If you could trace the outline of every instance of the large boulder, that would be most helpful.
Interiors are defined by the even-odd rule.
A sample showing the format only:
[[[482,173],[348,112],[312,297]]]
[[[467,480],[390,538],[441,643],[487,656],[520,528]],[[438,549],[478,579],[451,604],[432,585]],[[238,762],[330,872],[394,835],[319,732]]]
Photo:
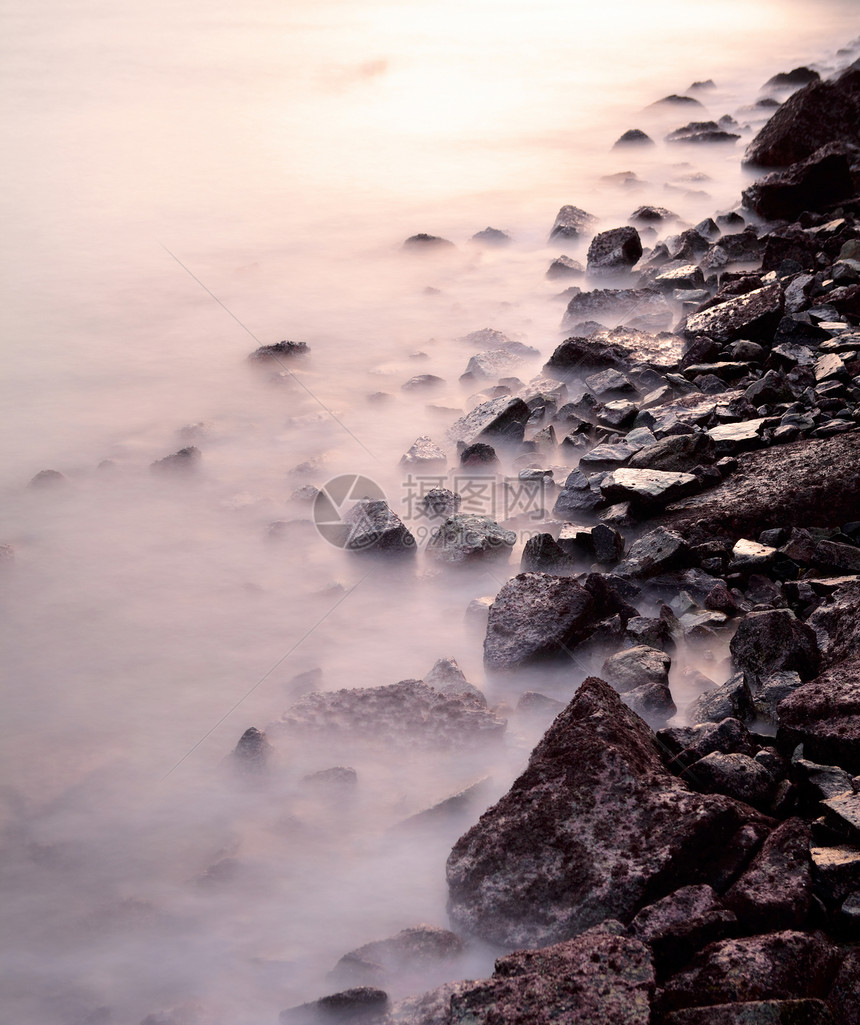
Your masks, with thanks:
[[[600,485],[600,490],[605,499],[610,503],[630,501],[647,509],[658,508],[699,490],[699,480],[693,475],[688,473],[649,469],[620,468],[607,475]]]
[[[724,904],[710,885],[693,885],[683,887],[641,910],[630,925],[631,934],[651,946],[659,968],[676,968],[688,961],[694,952],[708,944],[723,938],[737,926],[736,916]]]
[[[835,82],[813,82],[790,97],[774,114],[749,145],[744,158],[746,163],[764,167],[784,167],[805,159],[818,149],[832,142],[844,142],[860,144],[860,73],[848,71]]]
[[[816,151],[806,159],[793,165],[784,171],[774,171],[753,183],[742,195],[742,204],[766,220],[792,220],[807,210],[824,210],[841,200],[854,195],[854,189],[848,152],[840,143],[831,143]]]
[[[562,330],[572,329],[584,322],[595,322],[609,328],[621,324],[631,328],[646,331],[663,331],[672,324],[674,317],[672,309],[661,291],[656,288],[639,288],[635,289],[599,289],[574,295],[569,302],[562,324]]]
[[[787,670],[796,670],[804,680],[808,680],[817,674],[820,660],[816,635],[810,626],[798,620],[789,609],[776,609],[774,610],[751,613],[740,623],[730,645],[733,661],[738,668],[759,676]]]
[[[481,441],[496,441],[516,443],[522,441],[526,423],[532,412],[522,399],[508,396],[502,396],[481,404],[457,421],[448,431],[448,435],[451,440],[469,446]]]
[[[573,239],[577,238],[590,229],[596,222],[596,218],[580,208],[569,204],[561,207],[557,215],[549,236],[549,242],[558,239]]]
[[[860,658],[855,657],[836,664],[811,681],[798,688],[780,703],[777,710],[779,724],[778,737],[788,748],[803,742],[805,757],[820,763],[837,764],[853,774],[860,774]]]
[[[629,271],[638,261],[642,255],[643,249],[638,231],[633,226],[625,226],[598,233],[592,240],[587,253],[587,272],[593,276],[611,275]]]
[[[488,669],[508,670],[556,656],[585,638],[594,624],[595,603],[591,594],[572,578],[541,573],[528,572],[520,574],[505,583],[490,608],[484,647],[484,663]]]
[[[344,530],[344,546],[348,551],[361,552],[372,552],[388,554],[414,554],[416,547],[415,538],[397,515],[384,500],[363,499],[354,505],[343,518]]]
[[[528,767],[511,788],[456,844],[448,860],[449,912],[457,928],[502,945],[535,945],[567,939],[611,917],[628,923],[643,906],[687,884],[709,882],[724,849],[741,826],[757,820],[755,811],[728,798],[695,794],[663,767],[653,731],[621,701],[609,684],[593,677],[587,679],[532,753]]]
[[[774,283],[739,296],[733,297],[699,312],[688,318],[685,330],[688,337],[704,335],[721,342],[728,342],[741,339],[770,341],[783,315],[784,309],[784,294],[780,284]]]

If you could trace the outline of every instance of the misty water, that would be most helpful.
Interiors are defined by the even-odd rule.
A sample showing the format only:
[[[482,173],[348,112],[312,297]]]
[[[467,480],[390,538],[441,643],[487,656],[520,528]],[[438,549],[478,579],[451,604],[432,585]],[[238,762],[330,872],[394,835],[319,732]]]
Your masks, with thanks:
[[[680,2],[378,2],[117,4],[5,1],[2,75],[7,143],[3,179],[2,542],[15,553],[0,565],[3,646],[2,793],[3,1022],[28,1025],[130,1024],[180,1006],[189,1021],[255,1025],[276,1021],[279,1010],[333,990],[326,974],[349,949],[421,922],[446,926],[444,862],[451,845],[522,768],[543,727],[510,714],[520,692],[533,687],[566,701],[591,667],[582,660],[551,678],[485,679],[481,629],[464,616],[471,599],[496,592],[520,559],[453,573],[418,556],[398,566],[347,553],[321,539],[295,490],[348,473],[371,478],[424,542],[430,523],[415,518],[415,487],[398,461],[417,436],[428,435],[457,459],[444,433],[480,390],[458,380],[478,346],[462,338],[489,327],[539,350],[513,371],[528,382],[561,340],[562,287],[544,274],[560,252],[584,260],[584,247],[546,243],[558,207],[572,202],[614,228],[643,202],[669,206],[687,225],[736,205],[745,179],[738,155],[767,113],[751,107],[770,75],[805,63],[831,71],[860,28],[855,2]],[[446,655],[511,718],[505,742],[463,753],[390,746],[297,745],[271,727],[305,687],[296,677],[311,670],[323,691],[420,679]],[[737,147],[656,146],[646,152],[611,150],[621,132],[637,126],[659,139],[691,117],[646,106],[701,79],[715,79],[695,117],[732,115],[745,127]],[[265,727],[276,750],[267,780],[238,778],[224,761],[247,726]],[[390,984],[395,995],[489,972],[494,952],[475,946],[461,962]],[[490,777],[465,813],[417,832],[397,824],[484,777]],[[338,764],[358,771],[355,799],[344,804],[308,789],[302,777]],[[304,340],[312,352],[280,368],[249,365],[248,352],[281,339]],[[203,454],[194,474],[154,474],[152,462],[191,444]],[[420,231],[449,238],[457,247],[435,255],[403,252],[402,240]],[[509,232],[514,242],[500,249],[468,241],[487,225]],[[418,373],[445,379],[428,393],[400,387]],[[26,486],[45,468],[67,478],[55,487]],[[618,172],[635,172],[640,184],[618,184]],[[693,698],[676,679],[679,707]]]

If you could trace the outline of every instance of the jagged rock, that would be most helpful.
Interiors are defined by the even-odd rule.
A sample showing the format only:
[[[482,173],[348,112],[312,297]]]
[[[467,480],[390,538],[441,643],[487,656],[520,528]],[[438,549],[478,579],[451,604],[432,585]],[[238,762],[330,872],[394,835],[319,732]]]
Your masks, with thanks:
[[[564,255],[555,259],[550,265],[546,273],[547,278],[553,280],[568,277],[578,277],[584,275],[585,269],[580,262]]]
[[[737,1003],[691,1008],[671,1013],[664,1020],[664,1025],[840,1025],[831,1015],[827,1003],[819,999],[808,1000],[789,1000],[747,1001]]]
[[[600,485],[600,492],[608,502],[632,501],[643,506],[652,507],[659,507],[699,490],[699,482],[694,475],[687,473],[648,469],[620,468],[607,475]]]
[[[521,560],[521,568],[523,572],[554,572],[560,569],[572,567],[572,561],[568,553],[555,540],[550,533],[540,533],[529,538],[524,547]]]
[[[503,585],[490,609],[484,648],[484,662],[488,669],[511,669],[554,656],[582,640],[594,625],[594,599],[588,591],[571,578],[555,576],[544,573],[521,573]]]
[[[592,240],[587,253],[587,272],[595,276],[617,274],[628,270],[636,264],[642,255],[642,246],[638,231],[633,226],[625,226],[598,233]]]
[[[847,1023],[860,1020],[860,949],[846,950],[843,962],[830,993],[829,1000],[837,1015],[841,1014],[843,1021]]]
[[[480,708],[469,695],[443,694],[419,680],[407,680],[388,686],[352,689],[305,695],[285,712],[280,721],[272,727],[293,737],[319,743],[322,738],[334,749],[342,743],[353,741],[369,742],[389,747],[467,748],[478,742],[498,740],[503,733],[507,724],[485,708]]]
[[[693,787],[701,792],[723,794],[757,807],[767,807],[773,792],[773,780],[767,769],[745,754],[713,752],[698,760],[682,772],[681,777]]]
[[[803,933],[788,930],[752,937],[717,941],[698,954],[689,968],[669,980],[662,993],[662,1005],[666,1010],[765,1000],[789,1000],[793,998],[821,998],[826,997],[838,967],[838,956],[833,944],[820,933]]]
[[[575,470],[566,479],[563,487],[556,499],[553,511],[554,516],[568,517],[581,511],[586,511],[595,509],[605,503],[599,491],[592,489],[590,482],[581,471]]]
[[[850,791],[827,798],[822,803],[828,821],[843,834],[850,837],[852,841],[856,842],[860,841],[860,795]]]
[[[733,661],[736,667],[760,676],[787,670],[796,670],[804,681],[811,679],[818,671],[820,659],[816,636],[811,627],[799,621],[789,609],[777,609],[771,611],[751,613],[739,625],[730,645]]]
[[[455,846],[448,860],[449,914],[460,929],[500,944],[540,944],[577,933],[612,916],[629,921],[644,904],[687,884],[709,882],[722,846],[746,823],[757,821],[754,811],[727,798],[694,794],[663,768],[653,734],[605,681],[588,678],[533,751],[528,767],[507,792]]]
[[[359,552],[375,552],[387,554],[414,554],[416,549],[416,540],[400,519],[383,500],[362,499],[342,518],[345,530],[343,547],[350,551]]]
[[[828,604],[821,605],[809,616],[808,625],[815,631],[818,641],[823,667],[828,668],[841,661],[860,654],[860,578],[841,583],[835,587]],[[782,550],[789,549],[787,544]]]
[[[273,749],[264,732],[254,727],[249,727],[240,738],[232,753],[233,764],[241,772],[256,775],[265,774]]]
[[[844,769],[833,765],[822,765],[805,758],[793,758],[792,768],[802,792],[813,804],[852,790],[852,778]]]
[[[436,375],[430,374],[420,374],[413,377],[404,382],[401,386],[401,390],[408,391],[416,391],[435,388],[444,383],[444,379]]]
[[[733,143],[741,137],[737,134],[728,132],[713,121],[706,121],[702,122],[691,122],[684,126],[669,133],[666,137],[666,142],[692,143],[696,144],[709,143]]]
[[[429,436],[421,436],[414,442],[400,460],[401,465],[419,468],[424,468],[447,465],[447,457],[444,451],[431,440]]]
[[[661,331],[667,329],[673,322],[673,313],[661,290],[653,288],[633,289],[599,289],[574,295],[569,302],[562,324],[562,330],[576,330],[577,325],[587,321],[595,321],[605,327],[613,327],[618,324],[645,331]]]
[[[854,845],[842,845],[830,847],[814,847],[809,851],[812,862],[814,890],[830,906],[838,905],[851,893],[860,889],[860,851]]]
[[[308,343],[284,340],[277,343],[261,346],[248,356],[249,361],[262,362],[275,362],[298,355],[307,355],[310,351]]]
[[[693,702],[687,714],[691,722],[698,723],[714,722],[719,723],[728,718],[750,721],[754,718],[755,712],[753,696],[743,674],[739,673],[720,686],[703,694]]]
[[[822,210],[854,194],[854,189],[847,152],[840,143],[832,143],[816,151],[805,160],[794,164],[785,171],[775,171],[758,180],[742,193],[742,204],[766,219],[773,220],[781,219],[792,220],[806,210]]]
[[[596,218],[581,209],[571,205],[564,205],[560,209],[550,233],[549,238],[550,242],[558,238],[572,239],[578,237],[588,231],[596,222]]]
[[[770,340],[784,313],[784,294],[780,285],[776,283],[730,298],[688,318],[685,329],[688,338],[703,335],[725,343],[737,339]]]
[[[812,893],[812,878],[810,854],[810,830],[808,824],[796,817],[782,823],[767,839],[763,847],[744,874],[725,894],[724,901],[748,930],[755,932],[766,932],[784,929],[800,929],[804,924],[808,915]]]
[[[603,564],[610,564],[618,561],[624,555],[625,540],[620,531],[615,528],[603,523],[598,523],[591,531],[591,541],[593,546],[596,562]]]
[[[736,916],[724,905],[710,885],[691,885],[679,889],[641,910],[631,922],[630,931],[633,936],[651,946],[658,966],[663,972],[676,970],[689,960],[695,952],[707,944],[724,938],[736,924]]]
[[[688,472],[697,466],[712,463],[716,457],[716,443],[706,432],[686,435],[676,435],[664,438],[634,454],[628,462],[628,466],[633,469],[651,469],[669,472]]]
[[[642,645],[626,649],[606,659],[601,670],[602,678],[608,682],[621,694],[646,684],[654,684],[668,689],[671,657],[661,650]]]
[[[623,133],[613,145],[613,149],[621,147],[636,146],[651,146],[655,145],[654,141],[644,132],[638,129],[630,129]]]
[[[465,698],[476,703],[482,707],[486,707],[487,703],[485,696],[479,689],[467,681],[462,671],[454,658],[449,657],[438,660],[424,678],[424,682],[443,694],[450,694]]]
[[[462,442],[467,446],[483,441],[496,441],[516,443],[522,441],[526,423],[532,413],[523,400],[515,397],[501,396],[481,404],[460,419],[449,429],[448,434],[452,441]]]
[[[745,163],[766,167],[784,167],[805,159],[821,147],[836,141],[860,143],[860,104],[858,100],[857,73],[850,72],[835,82],[811,83],[788,99],[774,114],[749,145],[744,156]]]
[[[695,264],[682,264],[681,266],[673,267],[662,272],[655,277],[654,283],[659,286],[671,290],[698,290],[704,288],[704,276],[701,269]]]
[[[649,577],[674,568],[683,563],[689,550],[687,543],[681,535],[664,527],[658,527],[639,538],[630,548],[625,559],[616,569],[617,574],[638,577]]]
[[[432,533],[426,548],[427,554],[438,561],[450,564],[460,564],[487,557],[507,557],[517,540],[515,532],[504,529],[489,517],[464,514],[458,514],[449,518]]]
[[[462,500],[461,496],[447,489],[437,487],[426,492],[421,499],[421,508],[431,518],[447,518],[456,515],[459,510]]]
[[[755,750],[749,731],[739,719],[728,717],[716,722],[701,722],[691,726],[668,728],[658,731],[657,738],[664,747],[668,760],[668,766],[674,770],[679,770],[691,765],[712,752],[729,753],[740,753],[752,756]]]
[[[517,372],[519,367],[523,364],[523,359],[515,353],[507,349],[497,349],[481,352],[471,357],[461,380],[465,382],[469,378],[482,381],[487,380],[496,380],[506,374],[510,375]]]

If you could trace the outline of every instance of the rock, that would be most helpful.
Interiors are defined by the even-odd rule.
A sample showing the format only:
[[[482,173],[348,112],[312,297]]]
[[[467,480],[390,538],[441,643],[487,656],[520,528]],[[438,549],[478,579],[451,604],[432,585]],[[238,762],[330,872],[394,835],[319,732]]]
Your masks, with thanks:
[[[813,561],[818,565],[830,570],[848,574],[860,574],[860,549],[851,545],[825,540],[820,540],[815,547]]]
[[[617,574],[638,577],[649,577],[676,567],[683,563],[689,550],[687,543],[679,533],[658,527],[639,538],[630,548],[625,559],[616,569]]]
[[[857,127],[860,120],[856,74],[850,73],[837,82],[811,83],[789,98],[774,114],[748,146],[744,159],[746,163],[764,167],[785,167],[805,159],[822,147],[833,142],[860,143],[860,132]]]
[[[516,373],[523,362],[522,358],[516,354],[505,349],[497,349],[482,352],[472,356],[468,363],[464,374],[460,380],[465,382],[469,378],[482,381],[489,380],[496,380],[506,374]]]
[[[581,263],[569,257],[562,255],[555,259],[550,265],[546,273],[546,277],[552,280],[569,277],[578,277],[583,275],[585,270]]]
[[[416,542],[414,537],[399,518],[383,500],[361,499],[343,518],[345,536],[343,547],[349,551],[360,552],[373,552],[387,554],[415,554]]]
[[[740,922],[751,932],[765,932],[801,928],[807,920],[812,894],[809,825],[799,818],[792,818],[782,823],[767,839],[763,847],[744,874],[725,894],[725,903],[737,916]]]
[[[806,67],[799,67],[789,72],[782,72],[771,77],[764,85],[762,89],[774,88],[778,89],[797,88],[811,83],[820,81],[819,73]]]
[[[638,231],[634,227],[626,226],[598,233],[592,240],[587,253],[587,273],[594,276],[618,274],[627,271],[635,265],[643,254],[642,246]]]
[[[484,648],[484,663],[488,669],[505,670],[540,661],[557,655],[580,642],[594,626],[594,600],[588,591],[571,578],[554,576],[544,573],[522,573],[510,580],[502,587],[490,609]]]
[[[406,239],[403,244],[403,249],[415,251],[443,251],[451,248],[455,248],[453,243],[448,240],[438,236],[434,236],[426,233],[419,233]]]
[[[664,747],[668,759],[668,766],[675,771],[689,766],[712,752],[752,754],[756,753],[750,734],[746,727],[739,719],[728,717],[718,722],[702,722],[692,726],[667,728],[657,732],[657,738]]]
[[[675,500],[699,490],[699,483],[695,476],[688,473],[648,469],[619,468],[607,476],[600,484],[600,492],[608,502],[631,501],[650,508],[663,506]]]
[[[550,233],[549,238],[550,242],[558,238],[575,239],[589,230],[596,221],[596,218],[581,209],[571,205],[564,205],[560,209]]]
[[[654,989],[654,970],[650,951],[640,941],[624,936],[621,927],[611,929],[608,922],[607,927],[593,929],[571,940],[538,950],[519,951],[499,959],[492,979],[472,984],[451,997],[448,1021],[480,1025],[551,1025],[562,1022],[566,1025],[647,1025],[650,1021],[650,999]]]
[[[233,764],[238,771],[251,775],[261,775],[267,773],[268,765],[273,749],[264,732],[254,727],[249,727],[242,735],[232,753]]]
[[[344,795],[354,791],[358,783],[358,774],[354,768],[343,766],[335,766],[328,769],[320,770],[305,776],[300,781],[303,786],[312,788],[319,793],[327,792],[331,795]]]
[[[784,296],[781,286],[775,283],[729,299],[688,318],[684,332],[689,337],[704,335],[725,343],[742,338],[752,340],[770,340],[783,315],[784,307]]]
[[[839,582],[833,589],[828,604],[821,604],[809,617],[808,624],[816,633],[824,667],[829,668],[838,662],[860,655],[860,579]]]
[[[280,1025],[320,1025],[333,1022],[350,1023],[365,1023],[380,1022],[388,1009],[389,1001],[387,993],[374,987],[361,986],[326,996],[318,1000],[281,1011],[279,1017]]]
[[[827,1004],[822,1000],[783,1000],[751,1001],[694,1008],[673,1012],[664,1018],[664,1025],[840,1025],[832,1017]]]
[[[720,127],[718,123],[713,121],[706,121],[702,122],[691,122],[679,129],[672,131],[665,137],[667,142],[690,143],[698,144],[707,143],[733,143],[741,137],[737,134],[731,133]]]
[[[644,132],[638,129],[630,129],[623,133],[614,144],[612,148],[631,147],[645,147],[655,145],[654,141]]]
[[[416,982],[420,982],[420,972],[456,959],[464,951],[464,944],[458,936],[449,930],[425,924],[403,930],[394,936],[362,945],[342,957],[331,973],[331,977],[342,984],[357,985],[366,982],[370,975],[371,981],[395,974],[417,974]]]
[[[521,562],[522,572],[544,572],[551,573],[563,568],[571,568],[573,564],[569,555],[555,540],[550,533],[540,533],[529,538],[524,547]]]
[[[594,549],[596,561],[602,564],[611,564],[621,559],[624,553],[625,541],[624,537],[619,530],[606,524],[599,523],[591,530],[591,539]]]
[[[492,446],[479,442],[462,447],[460,454],[460,465],[463,467],[473,467],[492,466],[498,462],[498,458],[494,448]]]
[[[475,703],[482,707],[486,707],[487,703],[485,696],[479,689],[467,681],[455,659],[450,658],[438,659],[431,670],[424,678],[424,683],[445,695],[456,695]]]
[[[199,449],[195,446],[188,446],[151,464],[151,470],[159,473],[178,474],[184,474],[196,470],[202,457]],[[52,473],[56,471],[43,471],[38,477],[45,473]],[[33,480],[30,485],[33,486]]]
[[[533,720],[539,720],[546,723],[550,722],[566,707],[564,703],[556,700],[534,691],[527,691],[522,694],[518,700],[516,710],[518,714]]]
[[[599,491],[593,490],[587,478],[577,469],[568,476],[563,487],[556,500],[553,510],[553,515],[566,518],[579,512],[593,510],[602,505],[604,501]]]
[[[704,432],[687,435],[677,435],[664,438],[634,454],[628,462],[629,469],[650,469],[671,472],[689,472],[696,466],[712,463],[716,457],[716,445],[712,437]]]
[[[443,450],[433,443],[429,436],[421,436],[414,442],[400,460],[400,464],[408,467],[425,468],[447,465],[447,457]]]
[[[827,994],[839,964],[834,946],[820,933],[804,933],[786,930],[753,937],[721,940],[710,945],[697,955],[689,968],[668,981],[662,995],[662,1004],[666,1010],[765,1000],[789,1000],[793,998],[824,998]]]
[[[593,370],[623,366],[624,362],[623,354],[614,346],[583,337],[573,337],[567,339],[559,345],[546,365],[548,369],[570,373],[578,371],[585,373]]]
[[[668,107],[693,106],[699,107],[703,106],[699,101],[692,97],[676,94],[672,94],[666,96],[648,106],[653,107],[664,106]]]
[[[829,1000],[836,1016],[842,1015],[842,1022],[837,1021],[836,1025],[860,1020],[860,950],[846,950],[842,964],[829,996]]]
[[[509,244],[512,240],[509,234],[501,230],[490,227],[488,227],[472,235],[471,241],[492,246],[503,246]]]
[[[528,768],[497,803],[456,844],[448,860],[449,914],[460,929],[502,945],[533,945],[576,934],[612,916],[629,921],[644,904],[684,885],[709,881],[717,849],[746,822],[755,820],[755,812],[726,798],[693,794],[662,766],[653,734],[606,682],[589,677],[531,754]]]
[[[803,680],[808,680],[815,676],[819,667],[820,658],[815,633],[807,624],[800,622],[789,609],[778,609],[771,611],[751,613],[739,625],[730,645],[734,665],[738,668],[759,676],[786,670],[796,670]]]
[[[860,852],[856,847],[849,845],[839,845],[831,847],[814,847],[809,851],[812,862],[814,889],[830,906],[838,905],[851,893],[860,888]]]
[[[709,885],[691,885],[679,889],[658,901],[642,909],[635,917],[630,926],[630,934],[651,946],[658,968],[664,973],[676,970],[689,960],[695,952],[707,944],[721,939],[734,930],[737,918],[723,903]]]
[[[852,195],[854,190],[849,159],[841,144],[834,143],[817,150],[805,160],[795,164],[784,171],[775,171],[758,180],[742,193],[742,204],[767,220],[783,219],[794,220],[805,210],[822,210]]]
[[[647,224],[652,224],[666,221],[679,220],[678,215],[668,209],[661,207],[649,205],[639,206],[628,218],[629,221]]]
[[[46,469],[39,472],[32,477],[27,486],[34,489],[42,489],[51,488],[68,483],[68,479],[64,474],[59,471],[51,469]],[[153,467],[165,463],[167,460],[161,460],[157,463],[153,463]],[[167,457],[168,460],[175,457]]]
[[[449,564],[460,564],[484,557],[507,557],[517,540],[516,533],[502,528],[489,517],[464,514],[457,514],[447,520],[433,532],[426,548],[427,554],[435,560]]]
[[[698,723],[714,722],[719,723],[728,718],[738,719],[742,721],[751,721],[755,714],[753,697],[742,672],[732,677],[723,685],[705,693],[695,700],[688,710],[687,715],[691,722]]]
[[[324,740],[333,749],[351,741],[370,742],[384,747],[411,748],[465,749],[479,742],[499,740],[505,729],[505,722],[477,704],[469,695],[443,694],[421,681],[406,680],[392,685],[307,694],[291,706],[274,727],[298,740],[304,739],[317,744]]]
[[[532,413],[522,399],[506,396],[501,396],[483,403],[461,418],[449,429],[448,434],[452,441],[462,442],[468,446],[480,441],[496,441],[514,443],[522,441],[526,423]]]
[[[696,290],[704,288],[704,276],[697,264],[682,264],[682,265],[662,272],[655,277],[654,283],[659,286],[671,290],[679,289],[686,290]]]
[[[626,649],[606,659],[601,670],[602,678],[612,685],[619,693],[623,694],[645,684],[654,684],[668,689],[671,657],[661,650],[642,645]]]
[[[832,825],[856,843],[860,840],[860,796],[851,790],[828,798],[821,803],[826,811],[826,817]]]
[[[277,343],[261,346],[248,356],[249,361],[262,362],[277,362],[298,355],[306,355],[311,351],[307,343],[287,340],[283,340]]]
[[[818,762],[837,765],[854,774],[860,773],[860,660],[853,658],[839,663],[796,690],[778,705],[778,737],[782,743],[793,746],[803,743],[805,757]]]
[[[852,790],[852,778],[844,769],[833,765],[822,765],[804,758],[792,758],[792,768],[802,793],[813,805],[819,802]]]
[[[740,538],[735,544],[731,552],[729,568],[733,571],[748,572],[759,570],[765,571],[771,567],[777,554],[776,549],[764,544],[759,543],[746,538]]]
[[[462,499],[460,495],[444,488],[437,487],[426,492],[421,499],[421,508],[431,518],[447,518],[456,514],[460,507]]]
[[[444,383],[444,379],[432,374],[423,374],[414,376],[406,381],[401,386],[401,390],[408,391],[415,391],[435,388]]]
[[[700,759],[682,772],[681,777],[699,792],[723,794],[756,807],[764,808],[768,806],[773,792],[773,781],[768,771],[753,759],[744,754],[714,752]]]
[[[562,330],[575,329],[584,321],[596,321],[607,328],[620,324],[630,328],[646,331],[661,331],[670,327],[674,318],[672,310],[659,288],[638,288],[634,289],[598,289],[574,295],[569,302],[562,324]]]

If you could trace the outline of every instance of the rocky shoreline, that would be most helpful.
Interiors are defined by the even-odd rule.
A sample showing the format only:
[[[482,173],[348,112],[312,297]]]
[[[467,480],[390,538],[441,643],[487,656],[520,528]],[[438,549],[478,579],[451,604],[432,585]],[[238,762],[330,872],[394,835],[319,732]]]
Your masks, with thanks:
[[[496,675],[566,659],[575,648],[608,653],[600,675],[587,677],[567,706],[535,693],[522,700],[554,719],[511,789],[456,842],[447,863],[451,932],[422,926],[346,955],[333,977],[352,984],[319,1001],[282,1012],[281,1022],[357,1021],[407,1025],[573,1022],[675,1025],[849,1025],[860,1018],[860,300],[860,68],[856,63],[828,82],[798,69],[777,85],[795,89],[746,150],[748,165],[770,170],[744,192],[741,208],[673,235],[660,235],[672,215],[658,207],[641,208],[633,218],[655,242],[645,250],[638,228],[628,225],[593,235],[585,269],[566,256],[551,265],[549,277],[586,281],[569,289],[564,325],[568,333],[533,384],[518,390],[506,382],[503,342],[469,368],[489,382],[484,401],[452,427],[464,466],[494,459],[493,447],[521,460],[520,480],[538,482],[555,501],[523,552],[522,569],[486,605],[485,666]],[[432,745],[471,745],[497,738],[505,723],[448,659],[423,681],[302,698],[278,725],[294,736],[354,728]],[[474,937],[506,950],[489,979],[451,983],[420,997],[392,1003],[383,988],[387,964],[445,960]],[[510,550],[517,524],[458,515],[458,497],[442,490],[434,499],[446,518],[429,545],[444,563],[472,561]],[[731,638],[731,659],[720,687],[699,673],[688,726],[666,726],[676,709],[667,680],[674,651]],[[388,553],[414,553],[414,537],[384,501],[359,506],[348,534],[363,557],[374,557],[367,530]],[[577,207],[564,207],[550,235],[560,242],[593,232],[593,219]],[[728,124],[691,123],[679,139],[723,143]],[[560,489],[551,484],[558,451],[572,468]],[[237,759],[260,766],[263,735]],[[630,130],[618,145],[642,145],[644,133]],[[441,242],[430,236],[414,236],[410,248]]]

